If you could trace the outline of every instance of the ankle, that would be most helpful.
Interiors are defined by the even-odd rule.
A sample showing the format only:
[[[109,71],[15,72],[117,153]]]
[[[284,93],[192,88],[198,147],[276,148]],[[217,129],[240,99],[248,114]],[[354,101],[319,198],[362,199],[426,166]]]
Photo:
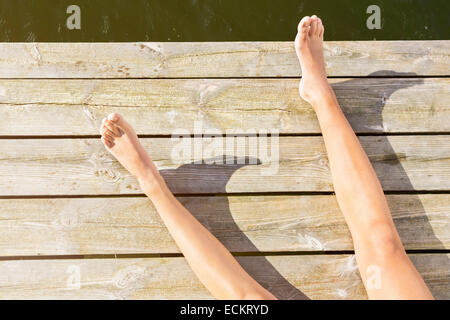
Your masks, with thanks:
[[[321,90],[319,90],[309,97],[309,101],[315,110],[321,106],[326,105],[331,105],[337,103],[337,100],[333,90],[332,90],[331,86],[327,85],[328,86],[324,86]]]
[[[313,105],[318,104],[324,101],[330,100],[330,99],[334,98],[334,93],[331,87],[326,78],[322,79],[310,79],[305,77],[305,78],[301,80],[299,87],[299,91],[300,95],[304,100]]]
[[[148,169],[137,178],[142,191],[149,197],[151,198],[155,195],[165,191],[167,187],[163,178],[157,170]]]

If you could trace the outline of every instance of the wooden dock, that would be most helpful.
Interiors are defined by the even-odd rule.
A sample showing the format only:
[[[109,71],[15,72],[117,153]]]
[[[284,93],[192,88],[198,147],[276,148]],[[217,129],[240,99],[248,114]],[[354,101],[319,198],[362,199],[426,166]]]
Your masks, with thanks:
[[[335,200],[327,158],[316,117],[311,107],[299,97],[297,87],[301,73],[292,43],[284,42],[210,43],[1,43],[0,51],[0,298],[125,299],[212,299],[210,295],[193,274],[148,199],[143,196],[135,180],[109,155],[100,142],[98,130],[101,119],[111,112],[120,112],[133,124],[156,164],[182,203],[234,253],[247,271],[274,294],[283,299],[365,299],[366,295],[355,262],[350,234]],[[327,71],[340,103],[370,158],[386,192],[395,222],[406,249],[436,298],[450,299],[450,41],[379,41],[375,42],[326,42],[325,47]],[[173,151],[178,142],[170,137],[181,128],[193,134],[231,131],[237,134],[278,130],[279,157],[259,158],[256,164],[216,165],[192,163],[202,158],[185,156],[174,162]],[[250,150],[232,149],[224,152],[242,158],[250,156]],[[260,169],[277,168],[274,174],[262,175]],[[197,122],[202,124],[200,133],[193,130]],[[260,134],[254,140],[262,144],[265,137]]]

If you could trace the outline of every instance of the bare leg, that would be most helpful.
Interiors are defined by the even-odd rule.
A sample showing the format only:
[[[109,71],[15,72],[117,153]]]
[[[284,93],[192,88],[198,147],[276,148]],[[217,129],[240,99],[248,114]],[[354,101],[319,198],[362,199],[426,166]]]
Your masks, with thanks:
[[[320,124],[330,163],[334,187],[339,205],[351,232],[353,240],[358,267],[370,299],[432,299],[432,295],[423,280],[406,254],[392,219],[382,188],[367,156],[341,110],[334,94],[327,81],[323,53],[323,38],[324,28],[320,19],[315,16],[303,18],[299,24],[295,44],[297,54],[299,58],[302,70],[302,78],[299,89],[301,97],[310,103],[316,112]]]
[[[112,114],[103,120],[101,128],[102,140],[107,150],[132,174],[137,178],[143,191],[152,201],[165,224],[184,256],[195,273],[208,290],[217,298],[226,299],[275,299],[275,297],[249,276],[225,247],[186,210],[169,190],[149,156],[140,143],[136,134],[131,126],[119,114]]]

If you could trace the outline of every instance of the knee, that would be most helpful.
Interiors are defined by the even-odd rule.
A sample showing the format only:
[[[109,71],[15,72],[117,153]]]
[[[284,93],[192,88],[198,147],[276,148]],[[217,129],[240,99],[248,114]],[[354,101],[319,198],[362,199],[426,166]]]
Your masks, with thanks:
[[[375,225],[371,228],[370,237],[370,248],[374,256],[380,261],[384,261],[391,258],[396,256],[400,253],[404,252],[403,246],[394,227],[393,226],[379,225]]]

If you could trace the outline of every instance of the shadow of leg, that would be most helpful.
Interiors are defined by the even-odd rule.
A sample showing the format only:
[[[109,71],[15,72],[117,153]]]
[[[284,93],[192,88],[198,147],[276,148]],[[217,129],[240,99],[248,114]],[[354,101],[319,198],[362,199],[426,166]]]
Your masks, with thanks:
[[[218,238],[219,238],[228,250],[248,253],[249,256],[256,254],[260,251],[241,230],[234,220],[230,210],[229,202],[226,196],[213,197],[214,201],[209,202],[205,196],[202,202],[193,197],[183,198],[182,203],[193,215]],[[226,161],[231,164],[215,164],[214,158],[203,161],[214,164],[194,163],[183,165],[173,170],[160,170],[172,192],[179,193],[188,193],[190,186],[195,180],[195,189],[205,193],[213,189],[215,193],[226,194],[226,186],[233,173],[242,167],[253,163],[260,164],[259,160],[251,162],[249,158],[235,158],[234,161]],[[253,256],[250,258],[238,259],[244,269],[265,288],[279,299],[308,299],[307,296],[286,280],[264,256]],[[212,221],[202,214],[205,210],[206,205],[216,214],[221,214],[220,219]]]
[[[385,75],[390,73],[383,71],[368,75],[377,79],[359,78],[332,84],[338,99],[353,128],[360,132],[377,132],[382,133],[386,130],[383,121],[383,110],[394,92],[423,83],[422,79],[415,78],[413,73],[400,73],[390,72],[391,78]],[[161,171],[172,191],[176,193],[189,193],[193,184],[200,193],[226,193],[226,185],[234,172],[247,164],[242,165],[235,159],[234,164],[229,165],[221,164],[186,164],[174,170],[165,170]],[[210,226],[211,222],[200,213],[205,211],[198,208],[199,203],[186,198],[184,204],[190,212],[222,240],[225,246],[231,251],[254,253],[260,252],[251,241],[240,229],[232,217],[227,196],[222,196],[219,202],[216,198],[210,210],[220,213],[223,218],[219,225]],[[399,208],[405,206],[414,210],[414,216],[409,212],[407,228],[401,228],[400,219],[395,220],[400,234],[404,240],[417,235],[422,237],[415,242],[426,241],[431,245],[428,249],[445,249],[445,247],[435,234],[419,196],[411,192],[407,197],[397,196],[388,197],[388,202],[393,212],[399,212]],[[256,256],[249,259],[240,259],[240,262],[250,275],[280,299],[308,299],[303,293],[287,281],[271,264],[264,256]],[[387,136],[381,135],[377,137],[376,150],[382,150],[383,158],[372,157],[372,162],[382,184],[386,188],[387,176],[392,183],[392,176],[396,181],[396,191],[414,191],[414,187],[408,176]],[[342,101],[342,96],[349,96],[343,93],[344,89],[360,93],[358,100],[367,104],[360,114],[354,110],[350,113],[347,106],[354,108],[361,107],[349,101]],[[448,292],[442,284],[442,279],[438,279],[437,283],[425,278],[435,298],[448,298]],[[449,270],[450,266],[449,259],[443,254],[435,258],[441,262],[439,268]],[[411,226],[418,228],[417,234],[411,235]],[[426,255],[420,255],[412,259],[414,263]],[[424,267],[433,270],[432,264]],[[367,151],[369,146],[363,144]],[[244,163],[250,163],[247,158]],[[377,76],[383,74],[383,78]],[[208,159],[207,163],[213,162]]]
[[[385,71],[371,73],[368,77],[377,77],[379,73],[383,75],[390,74],[389,78],[365,79],[355,79],[332,84],[341,105],[352,105],[348,102],[341,101],[339,98],[343,90],[353,90],[361,93],[359,100],[370,104],[370,113],[355,116],[355,112],[350,113],[348,109],[343,108],[344,113],[348,116],[349,121],[353,128],[361,131],[365,130],[383,132],[383,111],[393,93],[402,89],[422,84],[424,80],[417,78],[408,78],[416,75],[412,73],[400,73]],[[407,198],[403,196],[388,197],[388,202],[392,212],[403,212],[407,213],[406,217],[409,228],[400,228],[406,224],[401,224],[400,217],[395,221],[401,238],[405,242],[411,243],[416,242],[418,246],[411,249],[423,249],[420,245],[421,240],[431,244],[427,249],[445,249],[445,247],[435,234],[420,198],[417,194],[410,193]],[[372,162],[382,185],[385,190],[388,179],[391,183],[394,176],[396,182],[395,191],[414,191],[414,187],[408,176],[387,136],[382,135],[377,137],[377,146],[362,145],[366,149],[382,150],[383,157],[372,157]],[[432,279],[424,279],[428,284],[433,295],[437,298],[448,298],[448,292],[442,291],[442,281],[434,286]],[[441,263],[439,267],[450,271],[450,261],[446,255],[436,257]],[[418,229],[411,233],[411,225]],[[414,212],[405,212],[408,208]]]

